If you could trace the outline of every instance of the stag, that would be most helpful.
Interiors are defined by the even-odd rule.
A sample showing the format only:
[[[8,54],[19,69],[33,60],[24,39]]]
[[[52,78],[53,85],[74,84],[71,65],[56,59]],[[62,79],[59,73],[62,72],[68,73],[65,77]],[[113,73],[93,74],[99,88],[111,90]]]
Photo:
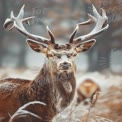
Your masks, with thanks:
[[[24,6],[23,6],[20,11],[17,17],[15,17],[13,11],[11,12],[10,17],[11,18],[7,18],[4,24],[5,29],[7,27],[9,31],[15,28],[20,32],[25,35],[28,39],[26,40],[28,44],[35,52],[42,53],[46,56],[46,60],[43,66],[38,74],[34,79],[35,80],[28,80],[15,78],[9,78],[1,80],[0,81],[0,118],[3,118],[2,122],[8,122],[10,115],[13,115],[17,110],[19,108],[25,104],[32,101],[39,101],[43,103],[46,105],[42,105],[41,109],[36,109],[30,108],[31,112],[38,114],[41,118],[40,122],[44,122],[48,121],[48,119],[51,121],[55,115],[66,108],[72,101],[74,97],[76,85],[75,74],[76,70],[74,60],[78,53],[86,51],[92,47],[95,43],[97,41],[93,38],[108,28],[107,19],[106,13],[104,9],[101,9],[101,15],[99,14],[94,6],[93,7],[94,16],[88,14],[89,20],[81,23],[77,24],[75,29],[71,35],[69,41],[69,43],[63,45],[55,43],[55,39],[54,35],[48,27],[47,26],[47,31],[49,35],[50,38],[46,38],[41,36],[39,36],[32,34],[26,30],[23,24],[24,23],[29,24],[29,20],[30,20],[35,17],[30,17],[24,18]],[[92,22],[96,24],[93,30],[88,34],[75,38],[75,35],[78,30],[79,26],[82,25],[92,24]],[[8,27],[11,23],[12,27]]]

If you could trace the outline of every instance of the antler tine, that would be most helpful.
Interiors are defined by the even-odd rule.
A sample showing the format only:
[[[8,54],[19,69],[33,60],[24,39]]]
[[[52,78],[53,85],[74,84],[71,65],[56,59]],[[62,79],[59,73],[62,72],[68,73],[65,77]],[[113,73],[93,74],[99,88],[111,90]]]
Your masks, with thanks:
[[[69,43],[73,43],[74,38],[79,28],[79,25],[85,25],[90,24],[96,22],[96,18],[93,16],[89,14],[88,13],[89,20],[85,21],[86,22],[79,23],[77,24],[75,29],[72,34],[71,34]]]
[[[50,42],[51,40],[52,44],[55,44],[55,37],[53,33],[51,31],[47,25],[47,30],[50,37]]]
[[[23,19],[24,13],[24,9],[25,5],[23,5],[22,8],[21,8],[19,13],[17,17],[15,17],[13,11],[11,12],[10,16],[11,17],[6,19],[4,24],[4,28],[5,28],[9,27],[7,26],[13,23],[12,27],[7,30],[9,31],[13,29],[13,28],[17,28],[18,32],[19,31],[27,37],[34,40],[48,45],[52,43],[53,41],[51,43],[50,39],[48,39],[44,37],[35,35],[28,32],[23,25],[23,21],[24,22],[27,24],[29,24],[29,20],[33,19],[34,17],[35,16],[24,18]],[[52,40],[52,37],[51,38]]]
[[[89,14],[88,13],[89,20],[88,20],[84,22],[78,23],[78,25],[85,25],[95,23],[97,21],[95,17]]]
[[[93,16],[89,14],[88,13],[89,20],[88,20],[84,22],[78,23],[76,27],[76,28],[71,35],[70,40],[70,41],[68,42],[73,43],[75,35],[76,35],[76,31],[77,32],[80,25],[84,25],[91,24],[96,22],[96,18]],[[76,44],[76,41],[75,42]]]
[[[69,43],[73,43],[73,40],[79,28],[79,26],[77,24],[76,27],[72,34],[71,34],[70,38]]]
[[[109,27],[109,23],[108,25],[107,22],[108,18],[107,18],[105,10],[101,8],[102,14],[101,15],[99,14],[94,6],[95,5],[92,5],[93,9],[94,16],[90,15],[91,14],[88,14],[89,18],[89,20],[78,24],[79,25],[84,25],[93,23],[97,23],[96,24],[94,28],[90,33],[79,37],[73,40],[73,43],[79,43],[79,41],[85,41],[91,39],[101,33]]]

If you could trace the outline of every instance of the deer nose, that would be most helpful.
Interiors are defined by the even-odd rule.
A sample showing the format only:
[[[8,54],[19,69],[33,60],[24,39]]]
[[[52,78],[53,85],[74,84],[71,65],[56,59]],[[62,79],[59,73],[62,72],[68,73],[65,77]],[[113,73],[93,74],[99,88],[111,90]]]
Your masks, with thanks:
[[[63,62],[65,63],[61,63],[61,67],[66,70],[67,68],[68,70],[71,66],[71,64],[67,62]]]

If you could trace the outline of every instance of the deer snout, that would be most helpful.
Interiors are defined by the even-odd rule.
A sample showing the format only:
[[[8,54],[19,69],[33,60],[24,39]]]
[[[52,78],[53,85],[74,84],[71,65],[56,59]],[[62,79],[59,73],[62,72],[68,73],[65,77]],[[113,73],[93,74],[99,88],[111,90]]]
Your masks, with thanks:
[[[69,70],[67,69],[71,68],[71,63],[67,62],[64,62],[60,64],[60,67],[64,70]]]

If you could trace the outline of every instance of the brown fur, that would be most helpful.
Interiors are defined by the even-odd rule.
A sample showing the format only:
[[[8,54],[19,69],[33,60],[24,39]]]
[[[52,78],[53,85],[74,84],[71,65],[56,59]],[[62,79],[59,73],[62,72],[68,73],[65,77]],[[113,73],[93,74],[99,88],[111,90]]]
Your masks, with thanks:
[[[46,108],[40,107],[41,109],[42,110],[38,110],[38,107],[36,109],[32,109],[32,113],[33,112],[37,114],[43,118],[41,122],[45,122],[45,119],[47,122],[47,118],[50,118],[50,120],[59,112],[68,106],[72,100],[74,95],[75,89],[75,82],[74,73],[72,72],[67,74],[66,72],[59,74],[57,74],[56,68],[52,68],[51,70],[48,60],[47,62],[43,67],[40,72],[34,80],[30,81],[31,80],[15,79],[11,78],[2,80],[0,82],[0,117],[2,117],[5,119],[1,122],[8,122],[8,121],[10,117],[9,115],[13,115],[16,110],[23,105],[31,101],[39,101],[43,102],[47,105]],[[65,84],[67,84],[71,85],[72,89],[70,93],[68,89],[70,87],[65,87],[64,83]],[[59,102],[60,99],[60,104],[57,102]],[[38,114],[37,110],[38,111],[40,112]],[[59,105],[57,108],[58,103]]]
[[[74,74],[75,69],[74,64],[74,57],[76,57],[77,53],[83,52],[86,51],[94,45],[96,41],[93,37],[98,34],[102,32],[108,28],[108,24],[106,23],[107,19],[105,11],[102,8],[102,16],[100,16],[94,6],[93,7],[94,13],[98,16],[96,17],[97,21],[94,21],[94,17],[90,14],[90,20],[82,23],[77,24],[76,28],[73,32],[71,36],[68,44],[64,45],[57,45],[55,42],[55,38],[53,34],[47,26],[47,28],[50,39],[44,38],[41,36],[37,36],[27,32],[23,25],[23,21],[24,22],[28,23],[29,20],[33,18],[34,17],[31,17],[23,18],[24,12],[24,5],[23,5],[17,17],[14,16],[13,12],[11,12],[10,18],[5,21],[4,26],[6,28],[7,28],[9,24],[14,23],[12,27],[7,30],[12,30],[13,28],[17,28],[21,33],[28,37],[27,42],[31,48],[35,51],[39,53],[44,53],[48,59],[48,61],[43,67],[38,76],[32,81],[25,80],[19,79],[7,79],[0,81],[0,113],[0,117],[5,118],[2,122],[7,122],[9,118],[8,113],[12,114],[21,106],[31,101],[39,101],[43,102],[47,105],[47,109],[42,107],[41,111],[39,113],[39,117],[40,115],[43,119],[44,120],[39,122],[45,122],[45,118],[50,118],[50,120],[59,112],[68,106],[72,100],[75,92],[75,88],[76,84]],[[88,34],[84,36],[81,36],[75,39],[74,40],[75,35],[78,30],[79,25],[88,24],[92,23],[93,21],[97,24],[96,25],[94,29],[90,33],[90,35]],[[92,91],[87,89],[86,94]],[[34,112],[38,113],[38,112],[31,108],[32,112],[34,111]],[[80,41],[87,41],[82,43]],[[85,40],[90,40],[88,41]]]
[[[79,103],[88,98],[92,99],[93,95],[98,91],[100,91],[100,89],[99,85],[92,80],[91,79],[87,79],[83,81],[84,82],[80,84],[77,90],[78,96],[77,102]]]

